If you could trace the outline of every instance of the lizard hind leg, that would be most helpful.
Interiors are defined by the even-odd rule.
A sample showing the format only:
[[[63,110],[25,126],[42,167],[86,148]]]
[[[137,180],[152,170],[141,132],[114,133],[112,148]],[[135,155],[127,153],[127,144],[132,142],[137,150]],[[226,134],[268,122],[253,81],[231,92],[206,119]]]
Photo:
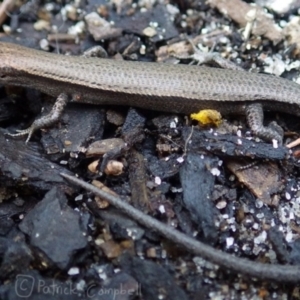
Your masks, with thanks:
[[[68,94],[62,93],[57,97],[56,101],[49,114],[41,117],[41,118],[35,120],[29,128],[22,130],[17,130],[17,133],[13,134],[9,133],[6,133],[7,135],[15,137],[19,136],[23,136],[27,135],[26,143],[28,143],[31,138],[33,134],[36,130],[51,126],[58,122],[60,118],[69,99]],[[103,58],[107,58],[108,56],[105,50],[100,46],[96,46],[91,48],[84,52],[83,56],[89,58],[99,57]]]
[[[22,130],[17,130],[18,133],[14,134],[7,133],[7,135],[14,136],[21,136],[28,135],[26,141],[27,144],[32,135],[36,130],[51,126],[52,125],[58,122],[68,101],[68,96],[64,93],[63,93],[58,96],[56,101],[49,114],[41,117],[41,118],[35,120],[29,128]]]
[[[277,140],[278,144],[282,145],[283,139],[283,130],[275,121],[271,122],[268,126],[264,126],[263,123],[264,116],[263,111],[263,107],[261,103],[253,103],[246,106],[246,113],[247,121],[253,133],[259,137],[267,141],[270,141]]]

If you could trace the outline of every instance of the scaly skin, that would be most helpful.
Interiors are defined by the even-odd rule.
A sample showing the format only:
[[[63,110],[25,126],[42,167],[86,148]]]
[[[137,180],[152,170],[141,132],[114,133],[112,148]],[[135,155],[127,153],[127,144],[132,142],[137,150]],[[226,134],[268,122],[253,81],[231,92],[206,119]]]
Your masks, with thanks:
[[[65,104],[61,105],[61,99],[70,97],[73,101],[100,105],[104,104],[134,106],[141,108],[168,112],[189,114],[204,109],[214,109],[219,111],[223,114],[245,114],[250,127],[255,134],[268,141],[275,140],[282,144],[283,130],[275,123],[268,127],[263,126],[263,110],[275,110],[300,115],[300,86],[293,82],[277,77],[231,70],[182,65],[178,65],[125,61],[118,61],[107,59],[65,56],[43,52],[8,43],[0,43],[0,83],[35,88],[50,95],[60,98],[60,104],[56,105],[57,111],[52,110],[52,114],[41,120],[37,120],[30,128],[20,131],[19,135],[28,134],[27,142],[35,130],[52,124],[58,120]]]
[[[63,92],[71,96],[74,101],[90,103],[97,105],[105,104],[134,106],[153,110],[189,114],[201,109],[217,109],[223,114],[234,113],[243,113],[244,105],[258,101],[265,109],[280,111],[300,115],[300,86],[294,82],[273,76],[213,68],[194,66],[144,62],[118,61],[110,59],[90,58],[75,56],[66,56],[54,54],[27,48],[13,44],[0,42],[0,84],[15,85],[35,88],[45,93],[56,97]]]

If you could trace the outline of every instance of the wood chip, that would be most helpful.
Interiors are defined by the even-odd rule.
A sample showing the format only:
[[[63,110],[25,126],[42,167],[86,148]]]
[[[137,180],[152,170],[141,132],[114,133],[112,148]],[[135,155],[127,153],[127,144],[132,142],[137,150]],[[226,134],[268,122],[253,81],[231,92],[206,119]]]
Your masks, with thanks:
[[[208,0],[207,2],[211,7],[216,8],[224,15],[228,17],[240,25],[240,27],[245,28],[249,22],[249,18],[247,18],[247,14],[249,16],[250,11],[256,9],[255,20],[253,20],[252,34],[258,36],[264,36],[270,40],[275,44],[277,44],[283,39],[283,35],[279,27],[275,25],[274,21],[268,16],[260,6],[255,7],[250,5],[243,1],[239,0]]]

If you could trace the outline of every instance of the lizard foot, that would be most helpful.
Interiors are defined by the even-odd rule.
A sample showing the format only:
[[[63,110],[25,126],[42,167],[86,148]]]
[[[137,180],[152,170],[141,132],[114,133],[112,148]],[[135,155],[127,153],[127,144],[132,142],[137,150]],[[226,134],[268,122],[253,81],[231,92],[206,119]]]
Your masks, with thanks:
[[[246,114],[248,123],[253,133],[264,140],[272,142],[273,140],[277,141],[279,145],[282,145],[283,139],[283,135],[284,133],[282,128],[274,121],[269,124],[269,126],[264,126],[263,123],[263,108],[261,104],[262,103],[253,103],[246,106]]]
[[[261,126],[254,129],[252,129],[255,134],[265,140],[268,141],[276,140],[280,146],[283,142],[283,137],[284,133],[283,129],[276,123],[278,122],[273,121],[267,126]]]
[[[31,138],[32,136],[32,135],[36,129],[33,125],[35,124],[33,123],[29,128],[22,130],[15,130],[18,132],[14,134],[11,133],[7,133],[5,134],[13,137],[16,137],[21,136],[28,135],[28,136],[25,143],[27,144]]]
[[[58,122],[66,105],[68,101],[68,96],[64,93],[63,93],[58,96],[56,101],[49,114],[42,117],[34,121],[32,125],[28,128],[24,130],[17,130],[18,133],[14,134],[7,134],[14,137],[19,136],[28,135],[27,140],[26,138],[26,142],[27,144],[32,135],[36,130],[51,126],[52,125]]]

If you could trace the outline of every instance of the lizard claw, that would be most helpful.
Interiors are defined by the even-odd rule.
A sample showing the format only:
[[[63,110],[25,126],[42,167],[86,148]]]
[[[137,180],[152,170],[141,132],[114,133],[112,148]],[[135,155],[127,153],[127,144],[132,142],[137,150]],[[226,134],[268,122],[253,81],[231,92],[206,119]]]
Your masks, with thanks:
[[[58,96],[58,97],[52,109],[48,115],[43,116],[40,118],[35,120],[30,127],[24,130],[17,130],[18,133],[12,134],[9,133],[7,134],[14,137],[19,136],[28,135],[27,140],[26,138],[26,143],[28,143],[32,135],[36,130],[41,129],[45,127],[50,126],[58,121],[62,113],[64,108],[67,104],[68,98],[67,94],[63,93]]]
[[[33,133],[35,130],[36,129],[32,126],[29,127],[29,128],[22,130],[15,130],[18,132],[14,134],[10,133],[7,133],[5,134],[13,137],[16,137],[21,136],[28,135],[28,136],[25,143],[27,144],[31,138]]]

